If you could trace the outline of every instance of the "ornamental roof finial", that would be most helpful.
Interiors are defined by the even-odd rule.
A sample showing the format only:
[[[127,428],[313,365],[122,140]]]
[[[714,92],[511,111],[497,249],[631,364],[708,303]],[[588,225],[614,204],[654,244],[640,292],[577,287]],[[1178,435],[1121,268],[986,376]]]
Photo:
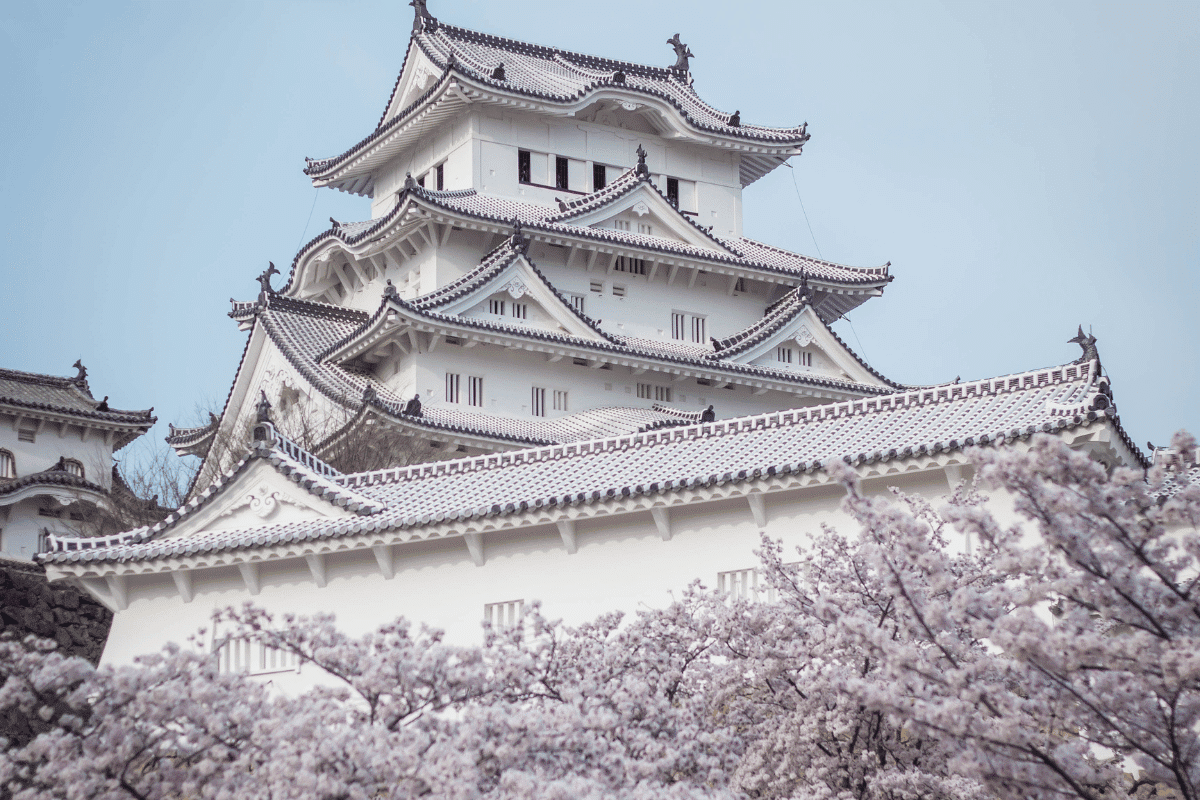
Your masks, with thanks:
[[[422,405],[419,392],[418,391],[407,403],[403,411],[404,415],[416,417],[422,417]]]
[[[415,11],[413,29],[414,34],[420,33],[427,29],[431,33],[436,32],[438,25],[438,20],[428,11],[426,0],[411,0],[409,5],[413,7]]]
[[[269,262],[268,269],[258,276],[256,279],[260,284],[261,289],[260,300],[265,300],[266,295],[274,294],[270,284],[270,277],[275,274],[280,274],[273,262]]]
[[[498,66],[493,71],[491,76],[493,80],[506,81],[506,76],[504,63],[500,62]]]
[[[376,391],[372,385],[368,383],[364,389],[363,396],[363,404],[371,404],[376,402],[378,398]]]
[[[260,390],[260,400],[256,405],[256,419],[257,423],[271,423],[270,417],[271,405],[267,398],[264,390]]]
[[[417,182],[410,173],[406,173],[404,184],[404,190],[409,191],[414,190],[417,186]]]
[[[636,169],[636,175],[649,178],[649,170],[646,162],[647,154],[641,144],[639,144],[636,152],[638,157],[638,163]]]
[[[680,33],[675,33],[672,38],[668,39],[667,43],[672,45],[676,55],[676,62],[671,69],[679,72],[686,73],[690,72],[689,58],[695,57],[688,46],[680,41]]]
[[[714,405],[710,404],[701,414],[700,421],[703,423],[714,422],[716,418]]]
[[[78,370],[77,374],[73,379],[74,382],[79,383],[85,382],[87,377],[87,368],[82,363],[81,359],[78,359],[72,366]]]
[[[1097,337],[1090,334],[1084,334],[1081,324],[1076,336],[1068,340],[1069,343],[1076,343],[1080,345],[1083,351],[1082,355],[1072,363],[1081,364],[1094,359],[1099,365],[1099,360],[1098,349],[1096,345]]]
[[[398,298],[398,291],[390,279],[388,279],[385,287],[383,293],[384,298],[390,299],[394,299]]]
[[[524,234],[519,220],[514,218],[513,225],[512,246],[515,251],[523,255],[527,254],[530,243],[530,239]]]
[[[736,110],[730,117],[727,124],[731,127],[741,127],[740,110]]]

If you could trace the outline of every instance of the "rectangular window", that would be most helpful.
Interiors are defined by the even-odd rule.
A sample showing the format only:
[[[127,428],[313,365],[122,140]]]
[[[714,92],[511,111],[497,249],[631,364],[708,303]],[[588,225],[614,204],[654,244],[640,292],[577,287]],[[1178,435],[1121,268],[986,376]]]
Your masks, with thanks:
[[[613,296],[618,297],[625,297],[626,293],[626,287],[619,285],[614,284],[612,288],[612,292]]]
[[[654,399],[659,402],[672,402],[672,392],[671,387],[665,386],[654,386]]]
[[[637,395],[639,399],[650,399],[652,396],[652,385],[647,383],[637,383]]]
[[[554,390],[553,395],[553,410],[564,412],[568,411],[568,391],[564,390]]]
[[[300,672],[300,657],[294,653],[270,647],[263,643],[241,638],[223,640],[216,647],[218,668],[220,672],[259,675],[283,672]]]
[[[801,351],[800,356],[799,363],[803,366],[811,367],[813,362],[812,359],[812,352],[805,352]]]
[[[445,392],[445,400],[449,403],[460,403],[460,375],[453,373],[446,373]]]
[[[584,312],[585,300],[585,296],[577,294],[568,294],[567,296],[573,308],[582,315]]]
[[[632,274],[643,275],[647,275],[647,268],[645,259],[628,258],[623,256],[616,257],[613,267],[614,271],[627,272]]]
[[[501,632],[516,630],[520,627],[523,611],[523,599],[505,602],[485,604],[484,609],[484,622],[490,625],[494,631]]]
[[[606,169],[604,165],[598,164],[593,164],[593,191],[597,191],[603,188],[607,185],[606,174]]]
[[[436,189],[441,192],[444,188],[444,164],[439,164],[436,168]]]
[[[703,343],[707,341],[706,332],[706,321],[705,317],[695,316],[692,319],[691,331],[692,329],[692,341],[698,343]]]
[[[672,338],[678,340],[684,340],[686,337],[686,315],[678,312],[672,312]]]
[[[546,392],[545,388],[537,387],[532,387],[531,412],[533,416],[540,417],[544,417],[546,414],[545,402]]]
[[[559,156],[555,161],[555,189],[569,190],[569,162],[567,158]]]
[[[654,231],[652,224],[646,223],[640,223],[640,221],[637,225],[637,232],[641,234],[648,235],[653,235]]]
[[[614,228],[618,230],[631,231],[631,226],[629,220],[614,220]]]
[[[526,184],[531,183],[531,152],[522,150],[518,152],[518,182]]]
[[[717,590],[732,600],[743,600],[751,602],[774,602],[776,598],[774,590],[765,580],[760,581],[758,569],[747,569],[717,573]]]
[[[505,300],[491,299],[489,302],[489,313],[500,316],[503,316],[505,312]]]
[[[34,443],[36,439],[36,429],[21,428],[18,432],[18,441],[23,442]]]
[[[601,294],[603,293],[604,287],[603,283],[594,281],[590,283],[590,291],[594,293]]]
[[[793,363],[793,350],[789,347],[781,346],[777,348],[777,361],[788,364]]]
[[[468,398],[468,404],[472,406],[483,407],[483,378],[472,376],[469,377]]]
[[[515,302],[511,304],[512,317],[519,319],[527,319],[527,303],[517,303]]]
[[[420,187],[424,188],[426,184],[426,177],[427,176],[423,175],[416,181]]]
[[[678,208],[679,204],[679,179],[667,177],[667,197],[668,201]]]

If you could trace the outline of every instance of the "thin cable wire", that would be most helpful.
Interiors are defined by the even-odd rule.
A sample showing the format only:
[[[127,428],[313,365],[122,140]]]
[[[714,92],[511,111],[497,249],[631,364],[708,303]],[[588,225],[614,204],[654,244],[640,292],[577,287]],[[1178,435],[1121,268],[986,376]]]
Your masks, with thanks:
[[[859,347],[859,353],[861,354],[864,361],[869,364],[870,360],[865,351],[865,349],[862,345],[851,320],[846,314],[841,317],[846,320],[850,326],[855,339]]]
[[[314,200],[304,228],[296,249],[298,253],[300,247],[304,244],[304,236],[306,235],[308,227],[311,222],[311,218],[315,209],[315,206],[319,197],[319,188],[315,188]]]
[[[812,239],[819,256],[823,259],[823,255],[815,238],[812,227],[806,212],[798,187],[798,183],[795,176],[795,170],[789,162],[784,164],[791,169],[791,173],[795,190],[798,200]]]

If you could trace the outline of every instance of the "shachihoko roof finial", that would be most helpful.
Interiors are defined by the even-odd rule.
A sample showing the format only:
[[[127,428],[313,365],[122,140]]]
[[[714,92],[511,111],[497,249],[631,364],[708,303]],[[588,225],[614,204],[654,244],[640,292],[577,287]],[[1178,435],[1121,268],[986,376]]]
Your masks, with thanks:
[[[512,246],[515,251],[523,255],[527,254],[530,243],[530,239],[523,233],[520,221],[514,218],[513,225]]]
[[[100,411],[110,411],[108,403],[109,398],[110,397],[106,395],[100,402],[97,406],[95,410]]]
[[[394,299],[398,297],[398,290],[389,278],[383,291],[383,297],[390,299]]]
[[[613,73],[612,79],[614,83],[619,84],[626,84],[626,72],[619,70]]]
[[[695,57],[686,44],[682,43],[679,33],[675,33],[672,38],[668,39],[667,43],[673,46],[676,56],[676,61],[672,68],[673,70],[684,73],[690,72],[689,58]]]
[[[415,11],[413,27],[413,34],[420,33],[426,30],[431,33],[436,31],[438,26],[438,20],[428,11],[426,0],[411,0],[409,5],[413,7]]]
[[[711,404],[701,413],[700,422],[704,423],[714,422],[716,418],[714,405]]]
[[[639,144],[637,150],[638,163],[636,169],[636,175],[644,177],[649,177],[649,170],[646,162],[647,154],[641,144]]]
[[[418,391],[407,403],[402,414],[409,416],[416,417],[422,417],[422,405],[419,392]]]
[[[372,385],[368,383],[364,389],[363,396],[363,403],[366,404],[374,403],[378,398],[376,391]]]
[[[1068,340],[1069,343],[1075,343],[1079,344],[1083,351],[1082,355],[1072,363],[1081,364],[1091,360],[1099,361],[1098,349],[1096,345],[1097,339],[1094,335],[1084,333],[1080,324],[1076,336]]]
[[[417,183],[410,172],[406,174],[404,182],[404,190],[409,191],[413,190],[417,187]]]
[[[270,284],[271,275],[280,274],[273,263],[270,261],[267,269],[255,279],[260,283],[261,290],[260,299],[264,299],[267,294],[274,294]]]
[[[495,80],[506,81],[506,75],[503,61],[493,70],[491,77]]]
[[[73,379],[74,382],[79,383],[85,382],[87,377],[87,368],[82,363],[81,359],[78,359],[72,366],[78,370],[77,374]]]
[[[727,124],[731,127],[741,127],[740,110],[736,110],[730,117]]]
[[[270,417],[271,405],[267,398],[264,390],[260,390],[260,400],[256,405],[256,421],[259,423],[271,423]]]

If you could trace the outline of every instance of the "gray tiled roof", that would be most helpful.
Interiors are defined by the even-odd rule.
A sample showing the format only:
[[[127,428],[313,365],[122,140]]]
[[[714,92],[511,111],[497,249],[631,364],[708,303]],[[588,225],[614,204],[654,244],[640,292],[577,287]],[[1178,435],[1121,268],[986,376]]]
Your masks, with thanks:
[[[657,98],[676,108],[692,128],[767,146],[791,148],[797,151],[810,138],[805,126],[782,128],[753,125],[729,125],[731,113],[718,111],[700,99],[692,87],[690,76],[668,68],[637,64],[576,53],[471,31],[451,25],[441,24],[413,35],[413,42],[445,76],[460,75],[479,85],[502,94],[517,94],[554,104],[573,103],[598,90],[614,90],[631,97]],[[319,175],[337,167],[374,143],[427,101],[434,88],[389,118],[385,113],[374,132],[339,156],[309,161],[305,174]],[[504,79],[493,77],[499,64],[504,63]],[[399,76],[388,104],[389,109],[400,84]],[[617,72],[624,76],[622,83],[617,81]]]
[[[1097,399],[1108,389],[1095,361],[1004,377],[653,432],[340,477],[333,480],[384,505],[384,511],[349,521],[311,520],[244,530],[211,532],[182,538],[143,541],[146,531],[131,532],[129,544],[47,554],[45,561],[127,561],[311,539],[331,539],[362,532],[412,528],[439,522],[519,513],[529,508],[562,507],[753,479],[760,476],[810,471],[837,460],[870,463],[1014,440],[1034,433],[1075,428],[1103,419],[1112,423],[1131,453],[1143,458],[1121,428],[1113,405]]]
[[[148,428],[155,421],[151,410],[133,411],[112,409],[98,410],[100,403],[91,396],[86,381],[6,369],[0,369],[0,403],[13,405],[35,410],[60,413],[94,420],[124,424],[144,425]]]

